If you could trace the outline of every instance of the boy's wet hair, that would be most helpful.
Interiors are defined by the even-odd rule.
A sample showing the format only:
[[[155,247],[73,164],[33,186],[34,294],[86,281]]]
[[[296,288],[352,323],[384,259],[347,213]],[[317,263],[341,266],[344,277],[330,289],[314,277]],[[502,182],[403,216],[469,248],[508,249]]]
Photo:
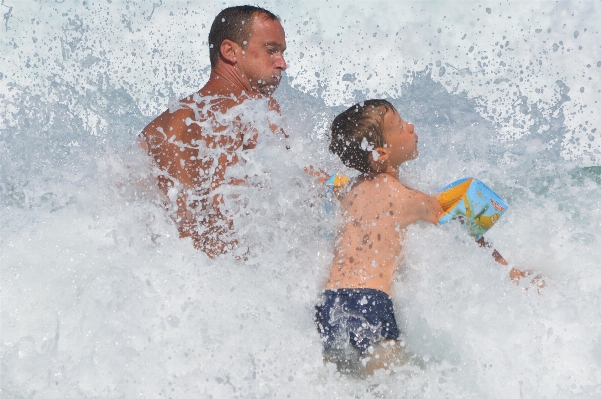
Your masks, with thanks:
[[[369,173],[373,172],[369,159],[370,152],[375,148],[384,147],[385,142],[384,133],[384,116],[387,111],[397,112],[394,106],[386,100],[380,99],[371,99],[354,105],[337,116],[334,120],[331,127],[332,135],[329,151],[339,156],[346,166],[356,169],[363,173]]]
[[[239,6],[226,8],[219,13],[215,18],[213,22],[208,36],[209,48],[209,52],[211,67],[215,67],[219,58],[221,44],[226,39],[231,40],[239,45],[245,47],[243,42],[248,40],[253,16],[260,14],[264,19],[271,20],[279,20],[278,16],[267,10],[259,7],[247,5]]]

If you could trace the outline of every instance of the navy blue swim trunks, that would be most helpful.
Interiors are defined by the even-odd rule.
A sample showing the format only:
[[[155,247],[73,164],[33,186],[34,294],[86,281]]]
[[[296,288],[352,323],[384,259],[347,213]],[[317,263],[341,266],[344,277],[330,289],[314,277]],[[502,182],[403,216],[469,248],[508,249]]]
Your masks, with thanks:
[[[334,290],[326,290],[323,294],[323,301],[316,306],[317,311],[315,319],[319,333],[326,351],[344,349],[349,343],[363,354],[367,351],[369,346],[387,339],[398,339],[400,333],[395,319],[392,301],[386,293],[375,289],[361,288],[346,288]]]

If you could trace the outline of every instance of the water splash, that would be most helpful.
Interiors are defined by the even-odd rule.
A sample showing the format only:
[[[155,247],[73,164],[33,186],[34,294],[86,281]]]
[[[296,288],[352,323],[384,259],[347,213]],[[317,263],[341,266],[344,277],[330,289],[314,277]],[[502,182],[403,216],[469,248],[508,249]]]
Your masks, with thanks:
[[[598,312],[601,258],[597,248],[601,235],[598,119],[590,113],[598,100],[596,20],[600,12],[594,3],[576,3],[482,7],[474,2],[451,11],[437,3],[397,3],[266,4],[285,19],[291,66],[277,93],[291,149],[267,131],[246,162],[253,167],[253,186],[229,192],[231,212],[241,215],[236,228],[250,250],[245,262],[226,256],[213,261],[193,248],[190,240],[180,240],[153,180],[151,164],[137,145],[137,133],[174,98],[196,91],[207,78],[205,39],[211,19],[224,4],[151,3],[5,3],[0,72],[3,118],[0,122],[0,261],[2,276],[2,393],[8,397],[286,397],[358,396],[365,397],[489,397],[512,396],[582,397],[596,395],[601,350]],[[377,96],[388,97],[420,135],[420,158],[403,168],[402,177],[407,184],[430,193],[458,177],[475,176],[485,181],[512,206],[488,236],[512,265],[544,274],[548,284],[540,293],[511,285],[506,273],[455,224],[442,227],[412,226],[407,232],[404,261],[395,284],[395,306],[407,349],[424,367],[406,366],[390,377],[384,373],[362,381],[338,375],[333,366],[322,363],[320,342],[313,323],[313,308],[329,268],[336,218],[325,213],[319,185],[301,171],[308,163],[330,171],[348,172],[327,150],[329,122],[350,103]],[[266,116],[257,108],[247,116],[260,119]]]

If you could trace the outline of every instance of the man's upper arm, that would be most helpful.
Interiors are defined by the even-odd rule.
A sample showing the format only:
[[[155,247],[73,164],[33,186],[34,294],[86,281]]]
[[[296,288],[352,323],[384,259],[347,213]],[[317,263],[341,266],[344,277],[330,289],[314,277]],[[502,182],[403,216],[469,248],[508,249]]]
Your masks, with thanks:
[[[187,118],[194,116],[191,110],[187,109],[180,109],[171,114],[167,111],[145,128],[144,133],[149,152],[152,156],[159,167],[169,175],[169,177],[176,179],[185,187],[189,188],[193,186],[193,180],[197,172],[198,166],[192,158],[199,153],[193,149],[191,137],[193,138],[194,130],[200,130],[200,127],[196,125],[187,126],[185,122]]]

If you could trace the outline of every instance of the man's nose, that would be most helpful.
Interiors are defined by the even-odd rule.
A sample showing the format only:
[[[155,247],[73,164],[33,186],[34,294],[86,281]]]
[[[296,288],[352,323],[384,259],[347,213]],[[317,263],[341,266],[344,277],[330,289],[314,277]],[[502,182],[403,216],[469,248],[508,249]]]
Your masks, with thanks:
[[[286,70],[287,66],[287,64],[284,58],[283,54],[281,54],[275,57],[274,65],[275,67],[276,68],[283,70]]]

